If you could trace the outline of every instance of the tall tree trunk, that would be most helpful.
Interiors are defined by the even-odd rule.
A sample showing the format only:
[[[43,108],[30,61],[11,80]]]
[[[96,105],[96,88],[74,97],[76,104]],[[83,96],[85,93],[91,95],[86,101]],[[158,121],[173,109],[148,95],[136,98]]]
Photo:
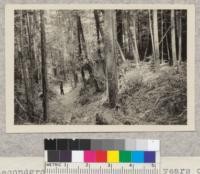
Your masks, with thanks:
[[[133,54],[136,64],[137,67],[139,64],[140,59],[138,51],[137,41],[136,32],[135,18],[135,14],[133,14],[133,18],[132,19],[130,12],[128,15],[129,34],[129,36],[131,40],[132,50],[133,50]]]
[[[82,60],[82,50],[81,39],[80,26],[80,21],[77,16],[77,31],[78,45],[78,55],[80,60]]]
[[[76,50],[75,52],[76,47],[74,46],[77,42],[76,38],[78,38],[78,58],[81,62],[82,60],[82,53],[81,38],[79,28],[79,24],[77,20],[75,19],[77,19],[76,15],[72,15],[70,21],[70,25],[72,26],[72,30],[68,31],[70,32],[72,44],[70,48],[72,54],[71,61],[70,60],[71,67],[70,69],[73,76],[73,80],[71,80],[71,86],[74,88],[78,87],[77,86],[78,80],[78,76],[76,72],[76,67],[75,63],[76,55]],[[85,82],[82,83],[85,85]],[[74,22],[75,21],[77,22]]]
[[[136,19],[135,21],[136,16],[134,13],[133,22],[133,29],[134,27],[133,32],[134,44],[136,55],[136,64],[139,65],[140,59],[138,48],[137,38],[136,33]]]
[[[78,29],[80,33],[81,37],[82,41],[81,39],[82,43],[83,50],[85,54],[85,58],[88,59],[88,55],[86,43],[84,34],[81,20],[80,16],[77,14],[77,18],[78,22],[79,26],[78,24]]]
[[[170,64],[170,59],[171,61],[170,53],[168,40],[168,36],[166,34],[166,43],[167,51],[169,66]]]
[[[167,57],[169,65],[171,64],[171,59],[169,46],[168,35],[168,33],[166,33],[166,38],[165,36],[166,41],[167,55]],[[169,30],[167,29],[168,27],[167,28],[167,23],[164,24],[165,31]]]
[[[122,19],[123,21],[122,16],[122,10],[118,10],[116,11],[117,25],[117,40],[121,48],[123,49],[123,45],[124,47],[123,42],[123,26]]]
[[[34,42],[33,44],[33,37],[32,24],[33,26],[32,21],[32,16],[30,16],[28,10],[26,13],[27,36],[28,44],[28,50],[29,48],[28,54],[30,62],[29,71],[30,75],[29,73],[30,86],[29,91],[30,89],[30,105],[32,114],[30,118],[30,121],[33,122],[34,120],[34,113],[35,97],[35,88],[34,81],[35,73],[34,75],[35,67],[35,54],[33,46]]]
[[[177,61],[176,45],[176,41],[175,28],[175,10],[171,10],[171,27],[172,25],[171,30],[171,40],[172,54],[173,65],[176,65]]]
[[[35,63],[34,67],[35,65],[34,72],[34,77],[35,83],[39,84],[39,67],[38,56],[38,52],[36,44],[37,42],[36,34],[38,30],[38,23],[37,12],[35,9],[33,12],[33,16],[32,23],[34,24],[33,27],[33,32],[34,30],[33,35],[33,49],[34,57],[33,55]]]
[[[84,53],[85,53],[85,57],[88,61],[83,67],[82,65],[81,72],[82,76],[84,82],[85,81],[84,76],[85,76],[84,73],[84,69],[88,71],[90,75],[90,77],[92,80],[95,86],[96,90],[96,92],[99,92],[100,91],[97,80],[95,79],[92,65],[91,66],[90,61],[88,57],[87,47],[84,34],[83,29],[83,28],[80,16],[77,13],[77,19],[79,24],[78,27],[79,32],[80,30],[81,37],[81,41]]]
[[[122,49],[126,58],[130,56],[129,55],[128,52],[129,54],[129,50],[128,37],[129,39],[128,35],[128,31],[127,18],[127,12],[125,11],[123,11],[123,38],[124,48]]]
[[[157,14],[157,10],[153,10],[153,35],[154,39],[155,55],[155,61],[156,67],[158,67],[160,63],[160,57],[159,44],[158,29],[158,21]]]
[[[98,54],[99,58],[102,58],[101,53],[101,48],[100,33],[100,23],[99,19],[98,12],[97,10],[94,10],[94,14],[96,27],[97,40],[98,50]]]
[[[45,32],[44,15],[44,11],[42,10],[40,10],[40,16],[41,24],[40,22],[41,32],[41,51],[42,67],[42,81],[43,97],[43,121],[45,121],[45,123],[48,119],[48,88],[47,71],[47,64],[46,60],[47,56],[46,51],[46,37]]]
[[[163,10],[161,10],[161,39],[163,36]],[[164,63],[164,59],[163,55],[164,57],[163,53],[164,49],[163,51],[163,45],[164,45],[162,40],[161,45],[161,63]]]
[[[178,35],[179,47],[178,56],[179,54],[178,60],[178,64],[179,66],[182,60],[182,23],[181,10],[179,12],[179,23],[178,32],[179,30]]]
[[[149,9],[149,26],[151,39],[152,49],[152,56],[153,60],[152,61],[154,65],[155,62],[155,50],[154,39],[153,34],[152,23],[151,12]]]
[[[59,32],[59,36],[61,41],[60,44],[60,48],[63,50],[59,52],[60,61],[62,62],[62,66],[61,69],[63,77],[64,82],[67,78],[66,77],[65,63],[66,53],[66,45],[65,38],[65,34],[63,34],[62,20],[63,22],[62,13],[59,11],[57,11],[58,22]]]
[[[107,73],[108,87],[108,95],[110,107],[112,108],[116,106],[118,94],[118,88],[117,71],[116,56],[117,58],[115,45],[116,33],[116,16],[115,11],[110,10],[106,10],[105,13],[105,18],[104,22],[105,28],[105,48],[106,66]]]
[[[21,10],[20,15],[20,33],[19,40],[18,49],[18,53],[20,60],[23,74],[24,86],[25,90],[25,94],[27,105],[27,114],[31,114],[32,117],[32,111],[30,105],[29,91],[29,87],[27,73],[26,68],[27,70],[26,62],[24,56],[23,48],[24,44],[23,39],[23,25],[22,20],[23,22],[23,15]],[[32,120],[29,117],[30,121]],[[29,116],[31,115],[26,115]]]

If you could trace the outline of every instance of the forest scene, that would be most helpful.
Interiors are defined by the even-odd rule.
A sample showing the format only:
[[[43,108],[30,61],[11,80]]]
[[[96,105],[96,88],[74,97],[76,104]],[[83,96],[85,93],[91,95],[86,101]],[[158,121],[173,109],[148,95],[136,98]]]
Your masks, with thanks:
[[[90,10],[15,10],[14,19],[14,103],[15,110],[14,121],[15,125],[28,125],[32,124],[37,125],[45,124],[54,125],[187,125],[187,58],[187,14],[187,10],[161,10],[157,9],[147,10],[99,10]]]

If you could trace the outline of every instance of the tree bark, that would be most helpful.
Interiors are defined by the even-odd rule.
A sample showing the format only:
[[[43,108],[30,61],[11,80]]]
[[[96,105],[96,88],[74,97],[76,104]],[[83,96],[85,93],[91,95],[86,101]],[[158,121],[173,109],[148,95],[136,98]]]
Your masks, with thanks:
[[[155,61],[156,67],[158,67],[160,63],[160,57],[159,44],[158,29],[158,21],[157,14],[157,10],[153,10],[153,35],[154,39],[155,55]]]
[[[46,45],[46,39],[45,32],[44,15],[44,11],[42,10],[40,10],[40,18],[41,22],[40,20],[41,34],[41,51],[42,67],[42,81],[43,97],[43,121],[45,121],[45,123],[48,119],[48,88],[47,71],[47,65],[46,58],[47,60]]]
[[[163,36],[163,12],[161,9],[161,39]],[[161,43],[161,63],[164,63],[164,59],[163,55],[164,57],[163,53],[164,49],[163,51],[163,45],[164,45],[162,41]]]
[[[179,66],[182,60],[182,22],[181,11],[179,11],[179,28],[178,29],[179,33],[178,38],[179,43],[179,47],[178,56],[179,54],[178,60],[178,64]]]
[[[28,79],[30,82],[30,89],[29,87],[30,93],[30,105],[32,113],[32,117],[30,117],[30,121],[32,122],[34,121],[33,117],[34,119],[34,114],[35,98],[35,87],[34,83],[35,79],[34,81],[35,73],[34,74],[35,70],[35,54],[33,46],[34,45],[33,40],[33,32],[32,25],[33,27],[32,21],[32,17],[33,16],[29,15],[29,11],[27,11],[26,14],[26,24],[27,30],[26,35],[27,33],[28,49],[28,54],[30,62],[29,67],[29,79]]]
[[[82,41],[82,44],[83,50],[85,54],[85,58],[88,59],[88,55],[86,43],[84,34],[81,20],[80,16],[77,14],[78,29],[79,30]]]
[[[171,30],[171,40],[172,54],[173,65],[176,65],[177,61],[176,45],[176,41],[175,28],[175,10],[171,10],[171,27],[172,25]]]
[[[117,40],[121,48],[123,49],[124,46],[123,41],[123,26],[122,19],[123,21],[122,16],[122,10],[118,10],[116,11],[117,25]]]
[[[130,57],[129,56],[129,46],[128,39],[129,41],[128,32],[127,15],[127,11],[123,11],[123,44],[124,48],[122,49],[126,58]]]
[[[24,49],[23,34],[24,30],[23,32],[23,13],[21,10],[20,15],[20,35],[18,51],[18,55],[20,59],[22,68],[23,75],[24,81],[25,93],[27,105],[27,110],[29,115],[27,115],[29,120],[32,122],[33,121],[32,119],[33,113],[31,101],[30,97],[29,88],[28,77],[27,70],[27,66],[24,54]]]
[[[135,16],[134,14],[132,19],[131,16],[131,15],[129,12],[128,17],[129,35],[131,42],[133,53],[133,54],[136,64],[137,67],[139,64],[140,59],[138,51],[137,41],[136,32],[135,20]]]
[[[115,46],[116,32],[116,24],[115,19],[116,21],[116,16],[115,11],[110,10],[106,10],[105,13],[105,18],[104,22],[105,30],[105,48],[106,66],[107,73],[108,89],[108,96],[110,107],[113,108],[115,107],[117,103],[118,91],[117,69],[116,58],[116,50]]]
[[[77,31],[78,45],[78,51],[79,49],[78,54],[80,59],[82,59],[82,50],[81,39],[80,26],[80,20],[77,16]]]
[[[155,60],[155,50],[154,39],[153,34],[152,23],[151,12],[149,9],[149,26],[151,39],[152,49],[152,56],[153,60],[152,60],[154,64]]]
[[[99,58],[102,58],[101,53],[101,48],[100,33],[100,23],[99,19],[98,12],[97,10],[94,10],[94,14],[96,27],[97,39],[97,43],[98,49],[97,47],[98,51],[97,50]]]

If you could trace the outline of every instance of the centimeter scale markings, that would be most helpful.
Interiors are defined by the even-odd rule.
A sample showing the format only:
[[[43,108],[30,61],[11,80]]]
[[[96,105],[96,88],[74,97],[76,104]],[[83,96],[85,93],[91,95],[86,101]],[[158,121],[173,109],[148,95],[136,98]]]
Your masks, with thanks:
[[[117,163],[119,164],[113,163],[106,163],[108,164],[102,163],[58,163],[46,163],[46,167],[45,170],[46,174],[158,174],[160,173],[159,166],[160,165],[154,164],[142,164],[138,165],[126,163],[126,164]]]

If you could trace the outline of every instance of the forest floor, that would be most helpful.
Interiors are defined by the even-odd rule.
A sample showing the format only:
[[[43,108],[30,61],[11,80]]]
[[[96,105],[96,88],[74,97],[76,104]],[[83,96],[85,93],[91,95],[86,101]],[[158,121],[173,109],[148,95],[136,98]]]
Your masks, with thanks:
[[[74,89],[69,86],[64,85],[65,95],[59,95],[59,86],[56,86],[54,90],[57,94],[53,100],[50,100],[49,107],[49,120],[48,124],[73,124],[71,125],[80,124],[104,124],[115,125],[119,124],[136,125],[153,125],[158,124],[162,125],[181,124],[187,124],[187,104],[186,65],[182,65],[177,72],[177,68],[166,65],[160,67],[156,72],[151,72],[151,64],[143,64],[138,68],[134,67],[130,62],[120,67],[120,71],[118,103],[116,108],[111,109],[108,104],[107,98],[105,93],[96,93],[91,89],[80,92],[82,88],[80,84]]]

